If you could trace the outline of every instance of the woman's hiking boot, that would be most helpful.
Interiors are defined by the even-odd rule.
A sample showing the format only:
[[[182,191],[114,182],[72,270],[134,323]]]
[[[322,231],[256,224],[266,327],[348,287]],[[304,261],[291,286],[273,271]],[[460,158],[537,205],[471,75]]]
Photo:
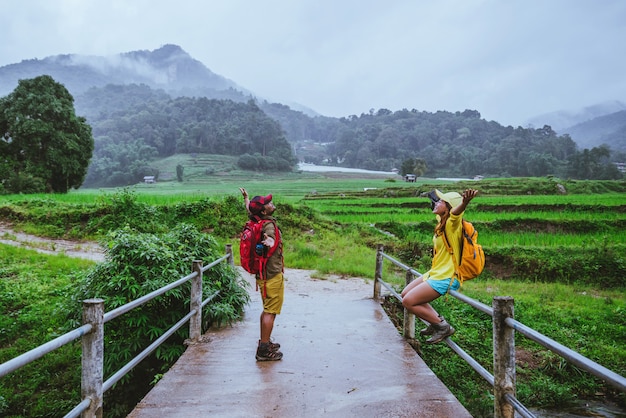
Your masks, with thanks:
[[[430,324],[425,328],[420,330],[419,333],[420,335],[424,336],[428,336],[432,335],[435,331],[434,325]]]
[[[273,349],[272,343],[270,342],[263,343],[259,341],[259,343],[256,354],[256,361],[274,361],[281,360],[283,355],[282,352],[278,351],[278,348]]]
[[[430,338],[425,342],[428,344],[433,344],[437,343],[454,334],[456,330],[444,319],[438,324],[431,324],[434,328],[434,332]]]
[[[424,336],[428,336],[433,334],[435,331],[435,329],[433,325],[429,323],[427,327],[419,331],[420,335]],[[438,315],[438,316],[440,320],[444,320],[444,318],[440,315]]]

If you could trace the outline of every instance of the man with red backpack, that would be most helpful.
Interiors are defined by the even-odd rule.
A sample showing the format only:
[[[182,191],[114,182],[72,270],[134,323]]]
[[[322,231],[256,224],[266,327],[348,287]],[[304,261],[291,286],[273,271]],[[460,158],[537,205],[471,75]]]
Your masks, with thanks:
[[[274,361],[282,359],[283,354],[279,350],[280,344],[270,341],[276,315],[280,314],[284,298],[284,275],[283,248],[280,230],[276,223],[276,219],[272,216],[276,208],[272,202],[272,195],[262,196],[256,196],[249,201],[247,191],[243,188],[239,188],[245,201],[250,220],[247,224],[242,235],[242,241],[247,228],[252,235],[258,234],[255,249],[257,254],[252,254],[253,261],[242,260],[242,265],[246,270],[255,274],[257,288],[261,289],[263,308],[260,318],[260,338],[257,349],[256,356],[257,361]]]

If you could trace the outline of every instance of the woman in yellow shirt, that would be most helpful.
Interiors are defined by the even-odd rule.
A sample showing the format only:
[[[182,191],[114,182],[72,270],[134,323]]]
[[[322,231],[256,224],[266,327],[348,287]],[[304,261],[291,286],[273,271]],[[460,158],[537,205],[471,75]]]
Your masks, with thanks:
[[[401,293],[403,306],[410,312],[429,323],[428,327],[420,331],[420,335],[431,336],[425,343],[432,344],[437,343],[454,334],[455,330],[429,303],[447,293],[449,289],[456,290],[460,287],[460,283],[455,273],[455,266],[459,262],[462,233],[462,218],[465,210],[470,201],[476,196],[478,190],[468,189],[461,194],[455,192],[443,193],[437,189],[429,194],[432,204],[432,211],[436,216],[438,221],[433,238],[433,257],[431,269],[420,278],[407,285]],[[443,240],[444,231],[449,242],[453,249],[453,254],[449,253]],[[457,257],[456,263],[452,256]]]

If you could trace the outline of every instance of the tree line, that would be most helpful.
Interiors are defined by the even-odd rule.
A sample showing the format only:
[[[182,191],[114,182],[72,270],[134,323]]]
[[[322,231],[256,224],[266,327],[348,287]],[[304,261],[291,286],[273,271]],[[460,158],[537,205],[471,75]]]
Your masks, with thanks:
[[[393,112],[387,109],[371,110],[367,113],[341,118],[308,115],[280,103],[256,102],[250,98],[246,104],[277,122],[282,134],[289,145],[291,158],[258,160],[259,150],[229,150],[216,138],[207,135],[206,152],[219,154],[240,155],[239,163],[242,168],[264,170],[289,169],[284,162],[298,160],[305,162],[386,171],[397,168],[404,174],[409,172],[432,177],[472,177],[478,175],[489,177],[527,177],[551,175],[576,179],[617,179],[623,177],[611,161],[625,161],[626,155],[612,152],[608,145],[580,151],[569,135],[559,135],[547,125],[540,128],[503,126],[496,122],[483,119],[478,111],[468,110],[461,112],[439,111],[435,113],[404,109]],[[186,98],[170,99],[166,93],[154,90],[146,86],[131,85],[127,86],[110,86],[84,94],[83,98],[92,102],[87,108],[109,113],[108,119],[113,120],[117,117],[113,109],[128,115],[150,102],[167,102],[192,99]],[[223,123],[224,111],[206,115],[215,121],[191,120],[204,126]],[[96,133],[98,117],[86,114]],[[209,100],[217,105],[222,104],[225,100]],[[188,136],[179,138],[183,144],[188,140]],[[286,152],[285,142],[279,145]],[[157,117],[172,117],[168,113]],[[229,102],[234,107],[238,102]],[[237,119],[234,124],[243,122]]]
[[[433,177],[472,177],[478,175],[489,177],[529,177],[551,175],[575,179],[618,179],[623,177],[612,161],[626,161],[626,154],[613,152],[607,145],[581,150],[568,135],[558,135],[549,125],[540,128],[503,126],[496,122],[483,119],[478,111],[468,110],[461,112],[439,111],[435,113],[404,109],[393,112],[387,109],[371,110],[367,114],[355,115],[344,118],[308,117],[301,113],[295,117],[289,117],[289,110],[285,105],[267,104],[261,107],[285,126],[289,140],[294,142],[297,156],[306,162],[387,171],[397,167],[402,174],[411,173]]]
[[[152,161],[181,153],[202,153],[240,156],[238,163],[243,170],[290,171],[298,161],[386,171],[396,168],[402,172],[435,177],[531,177],[551,175],[575,179],[618,179],[623,177],[612,161],[626,160],[626,155],[612,152],[608,146],[579,150],[569,135],[557,135],[548,125],[541,128],[503,126],[494,121],[485,121],[476,110],[428,112],[404,109],[394,112],[386,109],[340,118],[307,115],[280,104],[254,101],[251,97],[247,102],[199,97],[172,97],[165,92],[142,85],[109,86],[91,89],[74,99],[65,87],[47,76],[21,81],[14,92],[0,100],[0,192],[65,192],[72,188],[122,186],[140,182],[146,174],[158,177],[159,172],[151,166]]]

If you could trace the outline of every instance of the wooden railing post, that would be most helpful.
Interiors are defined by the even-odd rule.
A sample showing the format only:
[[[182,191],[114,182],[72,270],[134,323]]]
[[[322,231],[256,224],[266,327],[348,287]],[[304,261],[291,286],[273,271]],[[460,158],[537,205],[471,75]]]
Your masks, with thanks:
[[[192,341],[197,341],[201,335],[202,313],[202,271],[203,263],[200,259],[193,262],[193,271],[198,274],[194,277],[193,276],[191,283],[190,308],[190,312],[195,310],[195,314],[191,315],[189,326],[189,336]]]
[[[516,393],[515,354],[515,341],[514,337],[515,331],[505,323],[506,318],[514,318],[514,299],[511,297],[494,297],[492,304],[493,312],[494,376],[494,418],[513,418],[515,413],[514,406],[507,402],[505,395],[510,394],[515,397]]]
[[[226,244],[225,249],[227,255],[229,256],[227,260],[228,260],[228,263],[232,266],[234,266],[234,260],[232,248],[232,244]]]
[[[82,413],[81,417],[85,418],[90,417],[102,418],[103,414],[103,365],[104,343],[104,301],[101,299],[88,299],[83,301],[83,312],[82,314],[83,324],[92,324],[92,330],[83,336],[81,341],[82,345],[82,360],[81,395],[83,399],[90,398],[90,407]]]
[[[380,280],[382,279],[383,261],[383,252],[384,248],[383,244],[377,244],[376,266],[375,270],[374,283],[374,292],[373,296],[374,300],[379,300],[381,292],[381,284]]]
[[[404,311],[404,316],[403,325],[404,329],[403,331],[405,339],[415,339],[415,315],[411,313],[405,308]],[[413,281],[414,277],[411,271],[407,269],[405,279],[405,285],[409,284]]]

